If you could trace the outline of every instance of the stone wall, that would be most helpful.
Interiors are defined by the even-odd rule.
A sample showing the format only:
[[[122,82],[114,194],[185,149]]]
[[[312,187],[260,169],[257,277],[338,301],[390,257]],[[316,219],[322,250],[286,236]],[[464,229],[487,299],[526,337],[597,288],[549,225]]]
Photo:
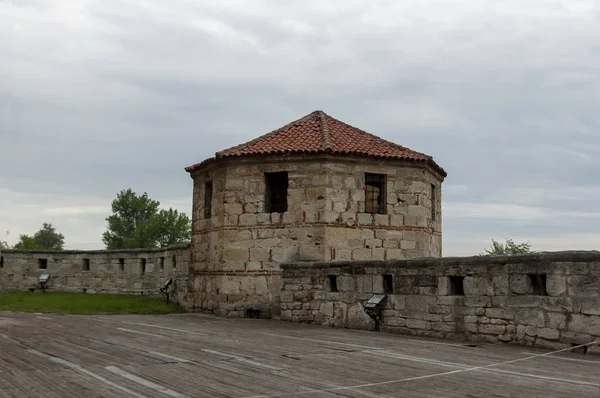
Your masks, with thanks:
[[[231,159],[223,159],[193,172],[194,185],[192,223],[192,280],[190,292],[191,309],[235,317],[242,316],[247,308],[260,309],[265,317],[279,317],[279,293],[281,288],[280,263],[294,261],[327,261],[391,259],[441,255],[441,177],[426,166],[409,162],[314,155],[299,156],[295,155]],[[280,213],[266,212],[266,190],[265,173],[288,171],[287,211]],[[385,174],[387,178],[387,194],[385,198],[385,214],[365,213],[365,172]],[[212,192],[210,217],[205,217],[207,182]],[[438,192],[432,213],[431,189],[432,184]]]
[[[373,293],[388,293],[380,322],[381,331],[440,338],[459,339],[496,343],[503,342],[558,349],[600,340],[600,252],[562,252],[515,256],[417,259],[409,260],[330,263],[323,262],[282,264],[281,319],[329,326],[373,330],[376,324],[364,311],[362,305]]]
[[[41,273],[50,273],[51,277],[48,283],[48,291],[137,294],[153,295],[160,294],[158,290],[168,278],[173,278],[174,285],[169,289],[174,291],[173,300],[185,304],[187,300],[189,256],[189,247],[187,245],[160,249],[105,250],[91,251],[75,251],[71,250],[57,251],[2,250],[0,254],[0,291],[27,291],[31,288],[39,288],[38,279]]]

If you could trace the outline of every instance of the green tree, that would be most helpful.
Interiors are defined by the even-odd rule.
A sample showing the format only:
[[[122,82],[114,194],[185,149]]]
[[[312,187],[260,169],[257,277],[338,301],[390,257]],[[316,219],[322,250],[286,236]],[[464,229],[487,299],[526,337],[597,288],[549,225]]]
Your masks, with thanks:
[[[51,223],[43,223],[43,227],[32,236],[23,234],[21,235],[18,243],[14,245],[13,249],[30,250],[63,250],[64,244],[64,236],[62,233],[58,233]]]
[[[108,225],[107,231],[103,233],[103,241],[107,249],[146,248],[164,247],[189,242],[191,233],[191,221],[185,214],[171,208],[167,210],[159,209],[160,202],[149,198],[147,194],[138,195],[129,188],[118,193],[111,206],[113,214],[106,218]]]
[[[499,242],[492,239],[492,245],[490,249],[485,249],[485,253],[480,254],[483,255],[490,255],[494,256],[503,255],[515,255],[533,253],[531,249],[531,245],[528,243],[522,243],[516,244],[513,239],[506,239],[506,242],[504,244]]]

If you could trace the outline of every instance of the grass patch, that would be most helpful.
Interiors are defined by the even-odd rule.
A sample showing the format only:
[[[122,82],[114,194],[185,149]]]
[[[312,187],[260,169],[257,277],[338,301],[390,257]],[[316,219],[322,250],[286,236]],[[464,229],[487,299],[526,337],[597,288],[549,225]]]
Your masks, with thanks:
[[[49,292],[45,293],[0,293],[0,311],[31,312],[90,315],[97,314],[163,314],[177,312],[183,312],[183,308],[179,304],[173,303],[167,304],[165,298],[133,295],[100,294],[64,293]]]

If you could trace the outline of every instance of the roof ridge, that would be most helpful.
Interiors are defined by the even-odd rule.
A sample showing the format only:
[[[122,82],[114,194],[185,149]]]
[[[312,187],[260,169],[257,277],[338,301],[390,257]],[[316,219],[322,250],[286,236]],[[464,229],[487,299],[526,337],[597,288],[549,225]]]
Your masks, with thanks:
[[[327,118],[332,118],[323,111],[317,111],[319,118],[319,122],[321,137],[322,150],[326,152],[331,152],[334,148],[334,147],[331,135],[331,131],[327,122]]]
[[[262,135],[256,138],[241,144],[228,148],[222,150],[215,153],[216,158],[222,157],[224,152],[228,152],[241,150],[246,148],[266,139],[276,135],[280,133],[295,124],[300,123],[313,118],[317,116],[319,111],[314,111],[298,119],[288,123],[285,125]]]

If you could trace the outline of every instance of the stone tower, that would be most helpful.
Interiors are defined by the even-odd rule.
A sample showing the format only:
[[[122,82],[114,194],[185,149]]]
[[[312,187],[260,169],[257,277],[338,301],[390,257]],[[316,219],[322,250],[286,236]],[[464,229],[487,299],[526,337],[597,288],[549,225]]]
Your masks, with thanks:
[[[188,304],[192,310],[213,312],[225,316],[246,316],[246,309],[258,309],[264,317],[279,317],[280,263],[295,261],[378,260],[441,256],[441,185],[447,174],[431,157],[385,140],[342,122],[320,111],[316,111],[280,128],[246,143],[218,152],[216,156],[186,168],[194,182],[193,197],[191,259]]]

